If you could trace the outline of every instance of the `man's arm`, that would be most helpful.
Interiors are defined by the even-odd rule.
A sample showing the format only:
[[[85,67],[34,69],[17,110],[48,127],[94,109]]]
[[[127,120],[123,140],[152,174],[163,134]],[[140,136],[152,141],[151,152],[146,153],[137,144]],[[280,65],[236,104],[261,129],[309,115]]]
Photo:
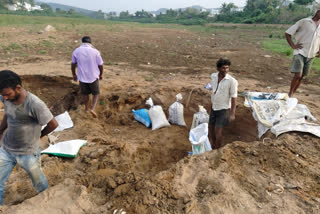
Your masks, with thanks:
[[[73,77],[73,80],[76,81],[77,81],[76,69],[77,65],[76,63],[71,63],[71,69]]]
[[[5,114],[1,122],[0,127],[0,141],[2,137],[2,136],[4,132],[7,128],[7,118],[6,114]]]
[[[98,67],[100,71],[99,79],[101,80],[103,78],[102,74],[103,76],[103,65],[99,65]]]
[[[55,130],[58,126],[58,124],[56,120],[54,119],[56,118],[53,118],[41,132],[41,134],[40,138],[41,138]]]
[[[231,98],[231,109],[230,116],[229,120],[231,121],[235,120],[236,105],[236,98]]]
[[[294,44],[292,40],[292,36],[290,34],[286,33],[285,32],[285,36],[287,41],[289,45],[292,49],[301,49],[302,47],[302,45],[300,43],[296,44]]]

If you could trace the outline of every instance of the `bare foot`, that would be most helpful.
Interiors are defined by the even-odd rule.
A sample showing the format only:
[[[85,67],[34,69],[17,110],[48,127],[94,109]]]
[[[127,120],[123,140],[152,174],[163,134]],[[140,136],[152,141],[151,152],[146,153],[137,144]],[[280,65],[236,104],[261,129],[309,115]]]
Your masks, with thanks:
[[[95,113],[94,110],[90,110],[90,112],[94,118],[98,118],[97,117],[96,111]]]

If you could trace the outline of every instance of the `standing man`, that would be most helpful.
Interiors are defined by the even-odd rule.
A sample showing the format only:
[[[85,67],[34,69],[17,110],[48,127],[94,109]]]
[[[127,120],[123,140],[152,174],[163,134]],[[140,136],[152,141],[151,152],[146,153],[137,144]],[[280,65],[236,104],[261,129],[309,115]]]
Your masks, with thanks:
[[[295,92],[299,86],[304,76],[307,76],[312,66],[314,58],[319,51],[320,39],[320,30],[319,26],[320,14],[320,10],[317,10],[315,14],[312,18],[310,17],[302,19],[297,22],[286,31],[285,34],[286,39],[291,48],[295,49],[293,53],[294,54],[291,71],[294,75],[290,86],[289,97],[292,97]],[[296,45],[292,40],[292,35],[294,35],[296,41]]]
[[[72,57],[72,61],[71,68],[74,82],[75,81],[79,80],[81,94],[83,95],[85,106],[85,111],[92,113],[93,117],[97,117],[95,110],[96,104],[97,104],[100,92],[99,87],[99,82],[102,78],[103,70],[103,61],[101,57],[100,52],[91,45],[91,38],[87,36],[82,38],[82,45],[74,50]],[[93,96],[92,103],[92,107],[89,107],[90,94],[94,95]],[[76,72],[76,67],[77,69],[77,75]]]
[[[0,125],[0,137],[1,141],[0,156],[0,205],[2,205],[5,186],[5,184],[16,164],[20,165],[28,174],[30,176],[33,185],[38,193],[43,191],[49,186],[41,168],[40,151],[40,139],[54,130],[59,125],[43,101],[22,87],[22,83],[20,77],[14,72],[8,70],[4,70],[0,72],[0,100],[4,103],[5,113]],[[41,129],[43,125],[47,125],[42,131]]]
[[[212,144],[213,149],[217,149],[221,147],[222,139],[222,132],[224,127],[229,125],[229,123],[235,119],[236,103],[238,83],[237,80],[228,74],[229,68],[231,64],[230,60],[226,58],[221,58],[216,62],[218,73],[211,74],[212,82],[212,93],[211,97],[212,107],[209,120],[209,131],[211,136]]]

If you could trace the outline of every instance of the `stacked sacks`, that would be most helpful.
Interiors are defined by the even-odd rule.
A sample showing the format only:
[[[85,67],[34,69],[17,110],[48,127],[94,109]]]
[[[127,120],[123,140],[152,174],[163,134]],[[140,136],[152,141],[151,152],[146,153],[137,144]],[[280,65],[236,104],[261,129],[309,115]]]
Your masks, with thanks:
[[[209,116],[207,113],[206,109],[202,106],[199,105],[199,112],[195,113],[193,117],[193,120],[191,128],[189,135],[189,140],[192,145],[192,154],[194,155],[204,153],[204,152],[212,150],[210,142],[208,138],[208,128]]]

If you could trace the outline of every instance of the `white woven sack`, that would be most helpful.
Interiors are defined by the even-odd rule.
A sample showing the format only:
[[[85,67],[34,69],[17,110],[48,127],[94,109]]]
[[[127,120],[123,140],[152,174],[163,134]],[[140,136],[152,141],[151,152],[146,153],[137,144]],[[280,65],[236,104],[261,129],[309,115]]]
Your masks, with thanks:
[[[209,123],[209,116],[206,110],[203,106],[199,105],[199,112],[195,113],[193,117],[193,119],[191,129],[195,128],[199,125],[203,123]]]
[[[149,98],[146,103],[147,104],[151,106],[151,107],[148,112],[148,114],[150,118],[152,125],[152,130],[155,130],[163,127],[167,127],[170,126],[170,125],[161,106],[157,105],[153,105],[153,102],[151,98]]]
[[[212,150],[211,145],[208,138],[208,123],[202,123],[195,128],[190,130],[189,136],[189,140],[192,145],[192,155],[201,154],[207,151],[211,151]]]
[[[186,124],[184,120],[184,109],[183,105],[178,101],[182,100],[182,96],[180,93],[176,95],[177,101],[170,106],[169,109],[169,122],[172,124],[174,124],[182,126],[186,126]]]

